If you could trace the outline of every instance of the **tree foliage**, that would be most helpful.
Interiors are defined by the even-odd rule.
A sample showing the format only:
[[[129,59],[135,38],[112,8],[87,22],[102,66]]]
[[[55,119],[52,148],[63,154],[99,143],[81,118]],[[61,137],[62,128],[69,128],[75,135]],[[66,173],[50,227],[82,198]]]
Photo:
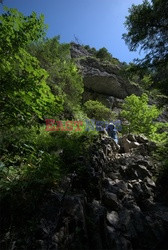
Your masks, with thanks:
[[[168,0],[154,0],[150,1],[144,0],[142,4],[138,5],[133,5],[129,10],[129,14],[126,18],[125,26],[126,26],[128,32],[122,35],[125,41],[129,47],[131,51],[137,50],[138,48],[144,51],[146,55],[143,60],[136,60],[141,67],[142,68],[147,68],[151,70],[152,79],[154,83],[153,87],[160,89],[163,93],[168,95],[168,90],[167,86],[168,82],[168,36]]]
[[[101,48],[93,54],[95,56],[103,62],[108,62],[112,64],[119,65],[120,63],[120,61],[118,59],[113,57],[111,53],[109,53],[107,49],[104,47],[102,48]]]
[[[128,31],[123,37],[128,45],[132,52],[138,48],[145,51],[147,55],[146,54],[145,61],[148,62],[153,63],[157,61],[168,61],[168,4],[167,0],[152,0],[151,2],[144,0],[142,4],[138,5],[133,5],[129,10],[129,16],[126,17],[125,25]]]
[[[67,113],[72,114],[74,109],[81,104],[80,103],[83,91],[83,83],[82,78],[78,71],[76,66],[72,60],[70,56],[70,48],[69,44],[60,44],[59,37],[55,37],[51,39],[46,39],[40,42],[31,44],[29,51],[33,55],[39,60],[41,67],[47,71],[49,75],[47,82],[51,88],[53,93],[63,97],[64,103],[64,115],[67,111]]]
[[[148,105],[148,97],[145,93],[140,97],[137,96],[133,94],[132,96],[126,97],[125,102],[123,105],[123,109],[121,112],[121,116],[126,119],[129,123],[129,126],[125,129],[129,132],[132,133],[141,133],[147,136],[152,138],[157,131],[157,123],[153,120],[157,118],[160,113],[160,112],[155,105]]]
[[[36,13],[33,12],[30,16],[26,17],[21,13],[14,9],[4,9],[7,11],[0,16],[0,34],[1,32],[0,41],[1,46],[0,49],[0,81],[1,85],[0,92],[0,103],[1,109],[0,118],[2,122],[2,126],[19,124],[27,122],[27,119],[32,120],[31,118],[37,117],[41,118],[48,113],[52,108],[57,114],[61,108],[61,99],[53,95],[49,87],[46,82],[48,75],[46,71],[40,67],[37,59],[29,54],[26,50],[26,47],[33,41],[40,39],[44,34],[45,26],[43,22],[43,16],[37,17]]]
[[[16,10],[12,9],[7,9],[0,17],[0,110],[0,191],[0,203],[4,212],[2,221],[2,236],[9,232],[13,240],[4,239],[3,246],[10,249],[14,242],[15,228],[17,228],[18,235],[22,234],[23,238],[28,232],[32,233],[36,222],[36,214],[47,191],[57,186],[59,179],[68,172],[80,172],[81,165],[75,163],[76,159],[86,151],[92,142],[90,132],[86,132],[60,131],[50,134],[43,126],[39,124],[39,118],[61,118],[63,108],[69,114],[80,105],[81,95],[83,91],[83,83],[75,65],[70,57],[69,46],[65,44],[61,45],[57,38],[49,39],[44,40],[45,28],[43,21],[43,16],[38,16],[34,13],[27,17]],[[17,247],[22,248],[22,240],[19,240]],[[10,218],[6,224],[6,218]]]
[[[112,59],[112,56],[104,46],[103,48],[99,49],[96,54],[96,57],[102,60],[108,60]]]
[[[94,56],[96,56],[97,51],[96,50],[94,47],[90,47],[89,45],[85,45],[84,48],[90,53]]]

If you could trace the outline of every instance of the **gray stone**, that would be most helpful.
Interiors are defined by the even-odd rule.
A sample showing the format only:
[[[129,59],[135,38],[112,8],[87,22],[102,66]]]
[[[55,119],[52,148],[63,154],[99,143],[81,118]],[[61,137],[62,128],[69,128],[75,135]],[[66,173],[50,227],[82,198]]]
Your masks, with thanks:
[[[155,182],[151,179],[148,177],[146,177],[145,180],[148,186],[152,187],[153,188],[157,187],[156,186]]]
[[[146,143],[150,141],[143,135],[137,135],[139,136],[135,136],[136,141],[139,143]]]
[[[139,178],[142,179],[144,179],[146,177],[150,177],[153,175],[151,173],[145,166],[141,165],[136,165],[131,167],[136,170]]]
[[[102,203],[106,206],[116,211],[118,211],[121,207],[121,205],[117,197],[117,195],[109,192],[105,192],[102,197]]]
[[[128,140],[132,142],[136,142],[135,136],[131,134],[128,134],[127,139],[128,137]]]
[[[117,212],[115,211],[111,211],[113,212],[108,212],[107,215],[107,220],[113,227],[117,227],[119,222],[119,217]]]
[[[120,223],[121,229],[123,232],[124,233],[128,234],[126,235],[132,238],[136,237],[137,235],[133,222],[133,219],[132,221],[131,216],[132,212],[129,210],[125,208],[124,207],[120,213],[119,212]]]
[[[70,47],[71,57],[74,58],[79,58],[84,56],[88,56],[91,55],[84,47],[79,44],[73,43],[71,43],[71,49]]]

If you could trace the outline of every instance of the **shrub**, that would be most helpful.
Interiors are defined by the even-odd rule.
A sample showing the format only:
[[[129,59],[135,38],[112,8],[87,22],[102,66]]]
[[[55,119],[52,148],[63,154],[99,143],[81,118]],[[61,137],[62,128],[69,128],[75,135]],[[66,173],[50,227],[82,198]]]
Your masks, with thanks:
[[[121,116],[126,119],[129,123],[129,125],[125,127],[126,131],[126,132],[135,133],[141,133],[153,139],[158,129],[157,122],[154,122],[154,119],[156,119],[160,113],[160,112],[155,105],[148,105],[148,97],[145,93],[140,97],[137,96],[133,94],[132,96],[126,97],[125,102],[123,105],[123,109],[121,112]]]
[[[92,49],[89,45],[85,45],[84,48],[90,53],[94,55],[96,55],[97,52],[95,48],[93,46]]]
[[[84,109],[89,118],[93,119],[93,118],[97,120],[107,120],[109,121],[115,118],[115,116],[113,112],[108,108],[100,102],[91,100],[90,100],[84,103]]]
[[[105,60],[110,61],[112,58],[112,56],[104,46],[103,48],[99,49],[96,54],[96,57],[102,60]]]

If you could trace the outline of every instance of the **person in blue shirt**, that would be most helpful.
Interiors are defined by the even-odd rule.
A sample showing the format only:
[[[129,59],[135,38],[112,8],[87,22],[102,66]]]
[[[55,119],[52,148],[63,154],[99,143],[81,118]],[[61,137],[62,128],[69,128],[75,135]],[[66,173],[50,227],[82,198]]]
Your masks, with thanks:
[[[118,144],[118,132],[114,124],[113,123],[109,123],[106,129],[109,136]]]

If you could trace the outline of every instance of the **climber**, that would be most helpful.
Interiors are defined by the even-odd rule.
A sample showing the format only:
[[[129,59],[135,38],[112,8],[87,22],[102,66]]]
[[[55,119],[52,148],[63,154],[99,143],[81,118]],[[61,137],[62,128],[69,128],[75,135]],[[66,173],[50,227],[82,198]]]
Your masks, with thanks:
[[[118,132],[114,124],[113,123],[109,123],[106,129],[107,132],[110,137],[118,144]]]

